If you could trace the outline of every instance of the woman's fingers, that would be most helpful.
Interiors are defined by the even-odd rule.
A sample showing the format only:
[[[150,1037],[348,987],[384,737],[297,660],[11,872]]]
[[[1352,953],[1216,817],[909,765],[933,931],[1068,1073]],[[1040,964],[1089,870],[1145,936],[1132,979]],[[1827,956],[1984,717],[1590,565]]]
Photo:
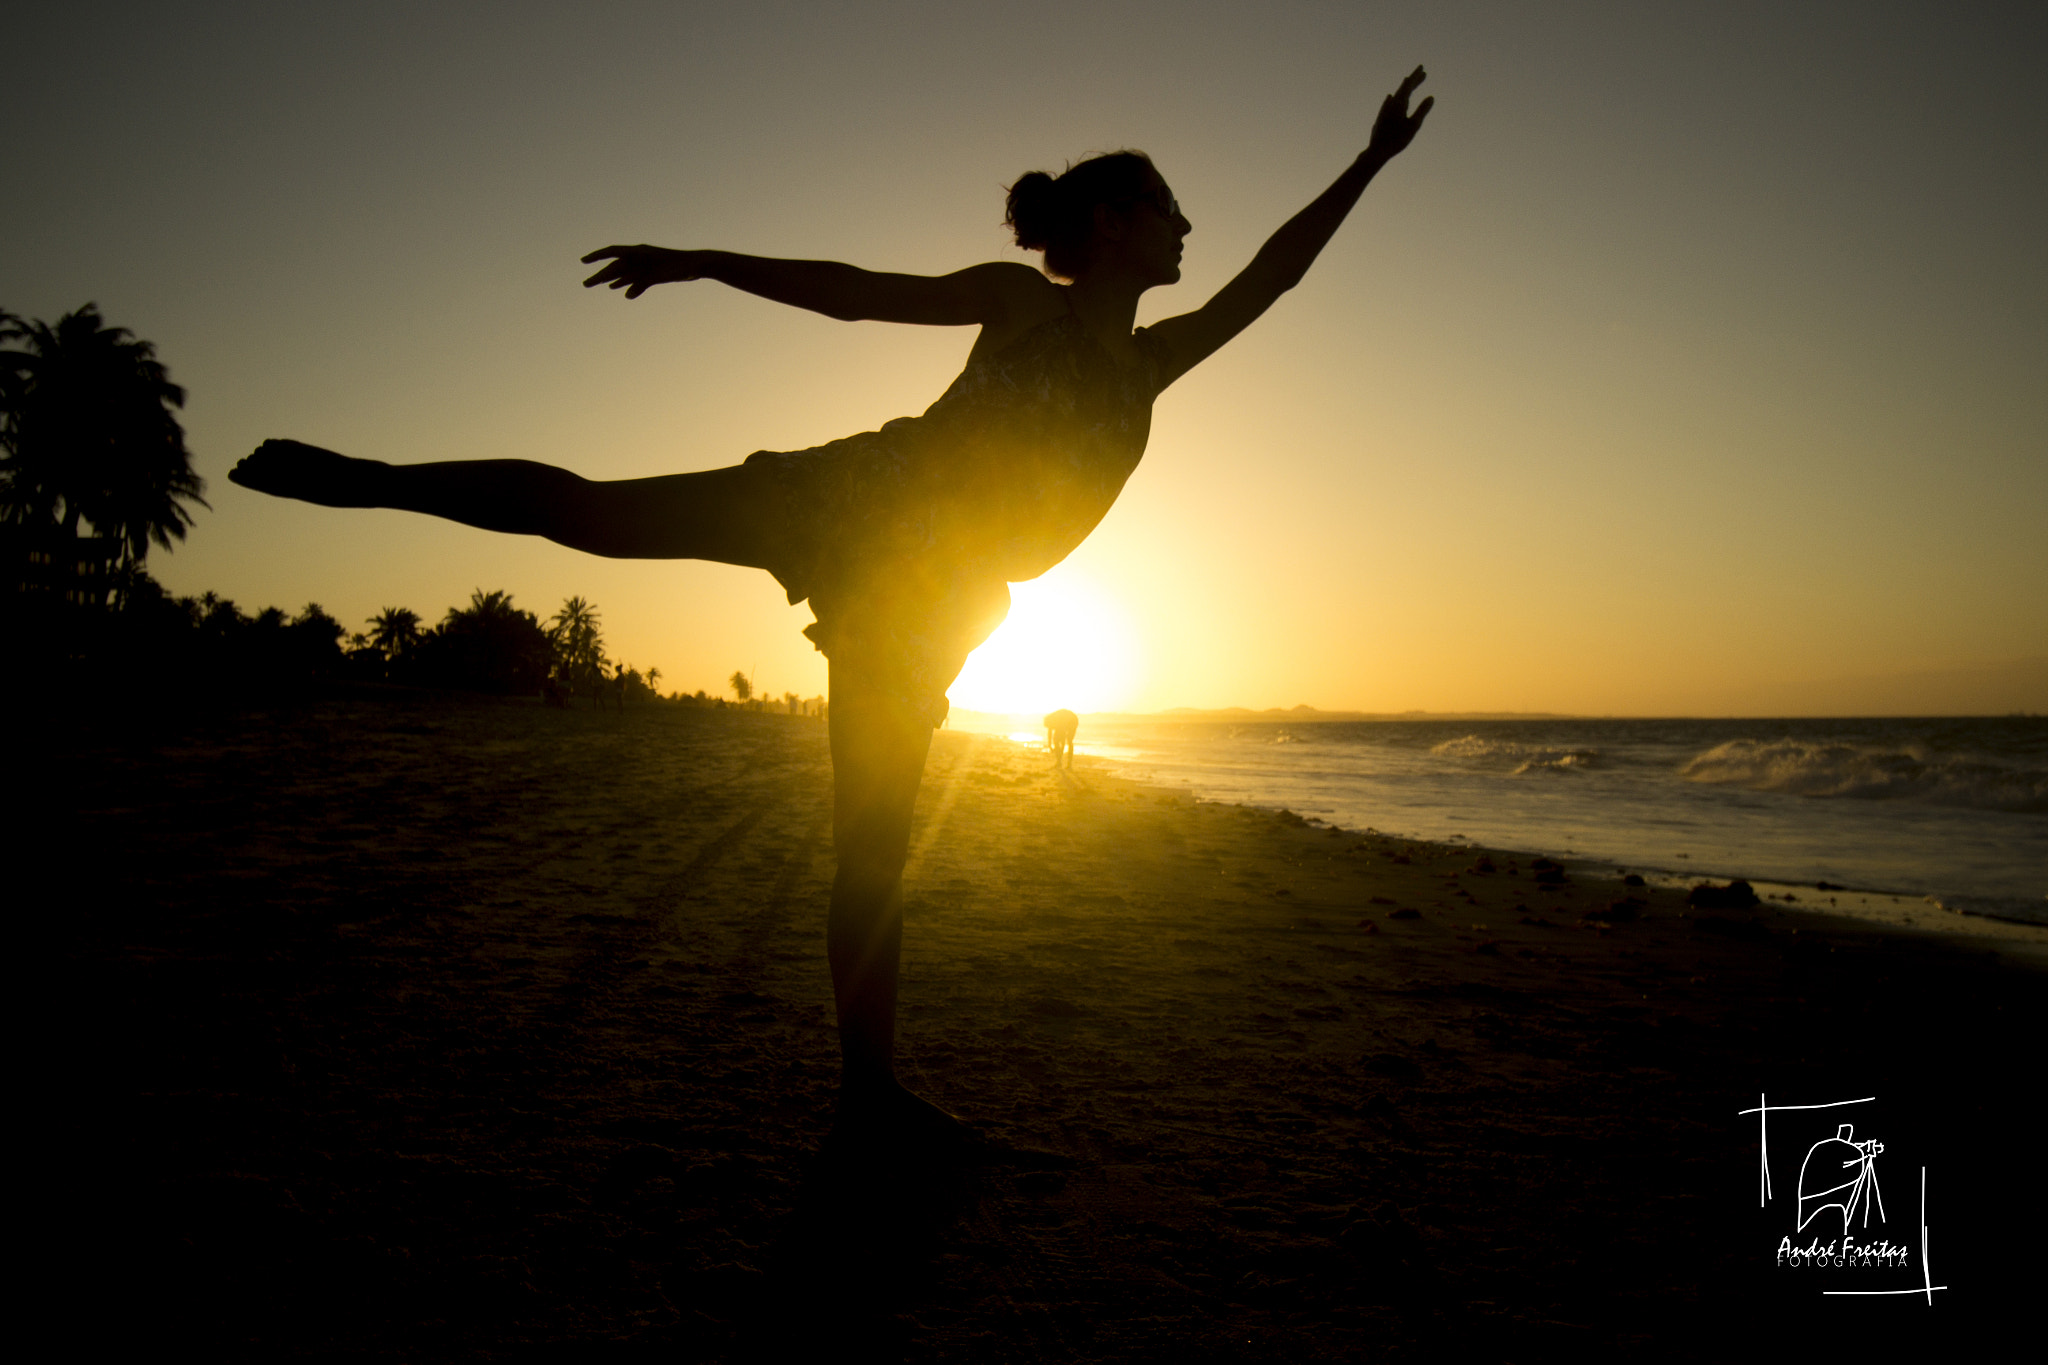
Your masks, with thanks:
[[[1412,94],[1426,77],[1425,68],[1419,66],[1402,81],[1396,92],[1386,97],[1373,127],[1371,143],[1387,155],[1395,155],[1406,148],[1434,103],[1433,97],[1426,98],[1410,113],[1408,106]]]
[[[614,288],[626,287],[632,277],[645,275],[648,269],[647,248],[614,245],[592,252],[580,259],[586,264],[602,260],[609,262],[584,281],[585,288],[606,282]]]
[[[659,247],[641,246],[611,246],[582,257],[583,264],[610,258],[607,264],[584,281],[585,288],[604,284],[615,290],[624,289],[628,299],[636,298],[655,284],[678,278],[684,278],[664,269],[664,258],[670,254]]]

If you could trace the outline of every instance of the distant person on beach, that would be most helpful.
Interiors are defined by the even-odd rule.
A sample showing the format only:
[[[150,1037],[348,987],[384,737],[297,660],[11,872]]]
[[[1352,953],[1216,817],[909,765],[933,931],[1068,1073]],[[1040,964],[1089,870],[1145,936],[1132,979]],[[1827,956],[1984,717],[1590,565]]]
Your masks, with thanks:
[[[1043,274],[1018,263],[987,263],[939,276],[875,273],[844,264],[637,245],[603,247],[583,260],[606,263],[585,281],[637,298],[658,284],[707,279],[837,319],[980,328],[961,374],[925,413],[807,451],[756,453],[732,468],[597,483],[550,465],[512,459],[390,465],[287,440],[268,440],[229,473],[242,486],[327,506],[401,508],[618,558],[698,558],[767,570],[817,617],[805,632],[828,657],[836,864],[827,933],[844,1065],[838,1115],[842,1131],[941,1150],[975,1145],[966,1128],[898,1083],[894,1068],[902,887],[914,803],[933,730],[948,713],[947,690],[970,654],[1007,615],[1010,583],[1037,578],[1072,552],[1106,513],[1144,452],[1156,395],[1237,335],[1301,280],[1379,170],[1410,144],[1434,101],[1408,106],[1425,73],[1419,66],[1381,106],[1367,147],[1321,195],[1277,230],[1242,271],[1199,309],[1133,330],[1140,296],[1180,280],[1183,243],[1193,226],[1150,158],[1130,150],[1089,157],[1057,176],[1033,170],[1009,188],[1006,219],[1020,248],[1044,253]]]
[[[1063,708],[1050,713],[1043,718],[1048,734],[1047,743],[1053,754],[1055,767],[1060,767],[1062,752],[1066,757],[1066,768],[1072,767],[1073,743],[1078,730],[1079,718],[1076,713]]]

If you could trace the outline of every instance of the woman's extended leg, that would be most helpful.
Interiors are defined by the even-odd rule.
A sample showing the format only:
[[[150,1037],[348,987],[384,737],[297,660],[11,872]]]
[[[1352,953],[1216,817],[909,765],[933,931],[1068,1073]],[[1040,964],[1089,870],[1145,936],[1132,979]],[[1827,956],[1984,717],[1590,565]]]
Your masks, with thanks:
[[[405,465],[353,458],[294,441],[269,440],[229,472],[230,481],[264,492],[329,506],[389,508],[421,512],[493,531],[538,535],[586,552],[616,558],[697,558],[767,569],[780,562],[786,528],[785,500],[773,474],[760,464],[642,479],[595,482],[553,466],[522,460],[462,461]]]

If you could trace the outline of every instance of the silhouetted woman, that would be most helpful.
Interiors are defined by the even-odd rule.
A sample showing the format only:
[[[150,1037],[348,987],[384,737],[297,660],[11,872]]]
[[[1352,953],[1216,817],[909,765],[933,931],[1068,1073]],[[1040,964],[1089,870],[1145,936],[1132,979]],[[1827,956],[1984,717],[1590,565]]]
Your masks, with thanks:
[[[1045,253],[1045,275],[1018,264],[988,263],[938,277],[873,273],[840,263],[768,259],[715,251],[613,245],[583,259],[608,262],[585,285],[606,284],[634,299],[658,283],[708,279],[835,318],[981,328],[961,375],[923,415],[807,451],[758,453],[730,469],[595,483],[555,467],[511,459],[390,466],[288,441],[268,441],[229,474],[238,484],[329,506],[409,509],[500,532],[537,535],[601,556],[703,559],[766,569],[817,617],[806,632],[829,659],[836,857],[827,939],[843,1051],[841,1126],[949,1142],[960,1132],[952,1119],[899,1085],[893,1069],[903,870],[921,770],[952,679],[1008,612],[1008,583],[1033,579],[1066,558],[1105,514],[1144,452],[1155,395],[1248,326],[1303,276],[1381,166],[1409,144],[1434,101],[1408,106],[1425,73],[1419,67],[1382,106],[1367,148],[1319,198],[1277,230],[1245,269],[1200,309],[1133,331],[1137,301],[1148,288],[1176,283],[1190,222],[1148,157],[1130,150],[1089,158],[1056,177],[1032,171],[1010,188],[1007,219],[1020,246]]]

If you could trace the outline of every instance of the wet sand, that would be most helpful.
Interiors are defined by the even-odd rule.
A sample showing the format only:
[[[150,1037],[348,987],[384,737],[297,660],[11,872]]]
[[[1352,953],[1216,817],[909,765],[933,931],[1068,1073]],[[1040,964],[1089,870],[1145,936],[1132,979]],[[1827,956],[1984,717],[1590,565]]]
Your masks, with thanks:
[[[845,1168],[821,1159],[837,1072],[822,928],[830,862],[825,729],[801,718],[658,706],[614,714],[395,692],[46,737],[17,787],[16,863],[37,956],[25,1044],[55,1215],[41,1233],[52,1313],[86,1341],[177,1341],[247,1359],[760,1359],[811,1348],[859,1359],[1030,1361],[1718,1358],[1731,1339],[1811,1348],[1963,1342],[2030,1297],[2041,1199],[2030,1169],[2048,931],[2001,926],[1997,939],[1861,926],[1783,905],[1697,915],[1671,887],[1626,888],[1604,867],[1539,881],[1534,859],[1314,827],[1286,814],[1196,803],[984,736],[939,734],[920,811],[906,898],[902,1068],[907,1081],[1004,1142],[1062,1157],[979,1168]],[[1757,1098],[1881,1096],[1894,1154],[1930,1168],[1941,1297],[1845,1300],[1772,1265],[1758,1198]],[[1913,1171],[1894,1165],[1883,1185],[1893,1241],[1917,1243]]]

